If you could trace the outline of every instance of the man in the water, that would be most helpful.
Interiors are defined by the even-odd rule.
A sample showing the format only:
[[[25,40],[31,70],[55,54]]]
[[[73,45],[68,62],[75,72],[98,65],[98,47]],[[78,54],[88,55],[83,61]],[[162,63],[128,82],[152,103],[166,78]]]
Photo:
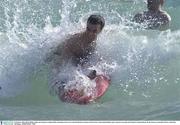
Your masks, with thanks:
[[[140,24],[144,24],[146,28],[150,29],[154,29],[165,30],[169,28],[169,23],[170,25],[171,18],[167,12],[163,11],[162,11],[161,7],[163,6],[164,2],[164,0],[147,0],[147,5],[148,11],[145,11],[141,13],[136,14],[134,17],[133,21],[135,21],[135,22]]]
[[[96,45],[96,40],[98,35],[102,30],[105,24],[105,21],[103,17],[99,15],[92,15],[88,18],[87,23],[86,30],[82,32],[75,34],[69,37],[65,42],[63,46],[63,48],[61,44],[57,49],[57,50],[54,54],[61,56],[61,59],[63,59],[64,64],[65,63],[67,63],[69,61],[76,66],[78,65],[82,65],[87,61],[89,56],[95,51]],[[92,71],[88,76],[91,78],[95,77],[96,72],[94,71]],[[59,61],[63,61],[61,60],[59,60]]]

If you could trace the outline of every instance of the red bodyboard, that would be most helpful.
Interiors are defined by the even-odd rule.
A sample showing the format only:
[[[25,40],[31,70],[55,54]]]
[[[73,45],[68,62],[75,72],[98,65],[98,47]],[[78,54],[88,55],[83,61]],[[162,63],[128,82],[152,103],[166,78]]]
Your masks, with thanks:
[[[95,100],[99,98],[104,95],[108,88],[110,83],[110,81],[106,76],[102,75],[97,75],[99,76],[96,76],[95,80],[96,84],[95,91],[95,96],[91,97],[93,96],[89,96],[83,95],[83,93],[78,91],[78,90],[75,89],[61,92],[61,94],[59,94],[59,97],[62,101],[72,103],[82,104],[86,104],[90,103],[90,102]]]

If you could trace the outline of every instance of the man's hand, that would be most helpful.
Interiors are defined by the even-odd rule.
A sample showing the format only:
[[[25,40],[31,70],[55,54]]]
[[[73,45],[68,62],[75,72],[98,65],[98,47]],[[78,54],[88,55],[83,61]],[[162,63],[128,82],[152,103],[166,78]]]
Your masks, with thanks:
[[[88,76],[91,80],[95,78],[97,75],[96,74],[96,70],[92,70],[89,74]]]

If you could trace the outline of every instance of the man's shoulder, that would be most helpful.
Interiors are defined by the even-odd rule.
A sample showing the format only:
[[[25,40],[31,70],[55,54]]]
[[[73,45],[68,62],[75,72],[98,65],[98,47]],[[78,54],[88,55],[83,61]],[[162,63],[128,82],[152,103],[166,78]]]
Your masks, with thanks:
[[[171,21],[171,18],[169,14],[165,11],[161,11],[161,15],[160,13],[162,19],[169,21]]]
[[[68,35],[65,41],[66,42],[74,42],[78,40],[76,39],[79,39],[81,37],[82,33],[74,33],[76,34],[72,34]]]
[[[74,43],[72,42],[74,38],[75,37],[71,34],[66,35],[66,38],[57,46],[56,53],[59,53],[63,51],[69,49],[67,48],[71,48],[72,45],[70,45]]]
[[[75,47],[77,47],[78,44],[77,44],[81,37],[81,33],[74,33],[76,34],[72,34],[68,36],[67,37],[64,43],[64,48],[68,48],[71,49]]]

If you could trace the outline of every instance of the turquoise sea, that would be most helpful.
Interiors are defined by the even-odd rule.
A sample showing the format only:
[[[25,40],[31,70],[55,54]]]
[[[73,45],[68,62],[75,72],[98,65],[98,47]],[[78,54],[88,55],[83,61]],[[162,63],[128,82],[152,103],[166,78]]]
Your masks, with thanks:
[[[167,11],[171,16],[172,20],[170,29],[166,31],[148,30],[135,27],[131,20],[136,13],[146,9],[145,0],[0,0],[0,92],[0,120],[92,120],[180,120],[180,20],[180,0],[166,0],[163,9]],[[48,54],[69,34],[82,31],[86,24],[87,17],[94,13],[99,13],[105,17],[106,25],[103,31],[98,38],[97,43],[97,52],[104,57],[104,65],[98,64],[105,68],[109,66],[113,70],[111,73],[111,85],[105,95],[96,102],[86,105],[81,105],[65,103],[61,102],[58,97],[50,93],[49,84],[49,68],[48,64],[45,60]]]

